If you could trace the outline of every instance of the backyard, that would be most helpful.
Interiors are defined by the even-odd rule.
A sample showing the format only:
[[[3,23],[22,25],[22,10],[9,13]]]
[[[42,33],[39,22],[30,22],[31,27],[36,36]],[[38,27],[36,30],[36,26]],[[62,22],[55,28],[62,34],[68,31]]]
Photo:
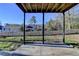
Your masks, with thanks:
[[[18,47],[22,45],[23,41],[23,37],[4,37],[6,38],[2,37],[0,39],[0,50],[8,50],[9,51],[17,49]],[[63,42],[63,36],[61,35],[54,35],[50,36],[44,36],[45,40],[44,41],[48,43],[56,42],[55,43],[57,42],[55,41],[61,42],[59,41]],[[75,43],[75,44],[79,43],[79,34],[74,34],[76,35],[66,35],[65,38],[65,43]],[[26,42],[42,42],[42,36],[26,36]]]

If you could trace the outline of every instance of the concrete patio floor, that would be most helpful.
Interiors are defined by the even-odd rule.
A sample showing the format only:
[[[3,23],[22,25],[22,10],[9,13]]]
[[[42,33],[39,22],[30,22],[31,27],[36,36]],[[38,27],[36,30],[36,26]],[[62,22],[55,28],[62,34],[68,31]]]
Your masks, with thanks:
[[[20,46],[17,50],[13,51],[13,53],[16,53],[30,56],[79,56],[79,49],[77,48],[72,48],[72,46],[64,45],[49,45],[43,44],[45,45],[41,44],[28,44]]]

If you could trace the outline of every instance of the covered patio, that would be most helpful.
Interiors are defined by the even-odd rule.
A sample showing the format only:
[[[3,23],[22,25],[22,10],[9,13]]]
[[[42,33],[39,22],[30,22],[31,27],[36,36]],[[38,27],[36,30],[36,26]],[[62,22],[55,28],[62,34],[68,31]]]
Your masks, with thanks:
[[[6,51],[2,49],[0,52],[0,55],[3,56],[79,56],[79,42],[78,38],[79,40],[79,26],[76,30],[74,29],[69,29],[72,31],[66,30],[66,12],[72,8],[78,5],[77,3],[16,3],[17,6],[22,10],[23,14],[23,21],[22,19],[23,23],[23,27],[20,29],[22,29],[21,33],[19,30],[16,34],[16,32],[9,32],[11,31],[4,33],[6,32],[2,32],[0,35],[1,39],[2,37],[7,40],[0,40],[0,42],[7,42],[7,43],[3,45],[6,45],[10,42],[11,43],[7,45],[9,45],[14,44],[13,46],[10,47],[11,50]],[[46,13],[55,13],[60,14],[58,13],[62,14],[62,24],[63,25],[62,28],[63,26],[62,30],[60,25],[59,25],[61,30],[54,29],[52,30],[46,31],[45,26],[46,19],[45,18]],[[42,15],[42,17],[39,16],[39,18],[42,18],[42,24],[40,24],[42,28],[38,30],[34,31],[34,29],[31,30],[32,26],[28,25],[27,28],[30,29],[30,31],[26,30],[26,20],[28,20],[28,18],[30,19],[30,15],[29,17],[27,15],[25,15],[29,13],[31,14],[34,13],[41,13]],[[65,39],[69,39],[68,38],[72,40],[74,40],[78,41],[77,43],[66,43],[67,40]],[[76,19],[79,20],[79,18]],[[61,19],[58,20],[61,21]],[[4,47],[5,49],[6,47],[6,46]],[[56,36],[59,35],[58,37]],[[2,45],[0,46],[3,47]],[[50,14],[49,16],[51,16]],[[13,43],[17,43],[15,44]]]
[[[71,44],[67,45],[65,42],[65,35],[68,34],[73,34],[71,33],[65,33],[65,12],[72,8],[73,7],[77,5],[78,4],[72,3],[16,3],[16,6],[17,4],[19,8],[23,11],[24,15],[23,14],[24,17],[23,22],[24,20],[23,27],[24,25],[23,36],[23,44],[25,45],[22,45],[14,51],[1,52],[2,54],[0,55],[5,55],[9,56],[7,55],[11,56],[9,55],[16,56],[18,55],[23,56],[68,56],[66,55],[70,56],[68,55],[74,56],[78,56],[79,54],[79,49],[75,48],[73,48],[74,46],[73,47],[74,43],[73,45]],[[63,36],[63,41],[62,42],[64,43],[60,44],[53,44],[49,45],[51,44],[47,44],[45,43],[45,39],[44,35],[45,37],[44,24],[45,20],[44,17],[45,13],[59,13],[63,14],[63,32],[61,33],[51,33],[54,35],[58,35],[58,34]],[[39,44],[34,43],[36,44],[29,44],[31,43],[28,44],[26,40],[25,26],[26,24],[25,25],[25,20],[27,20],[25,16],[26,13],[42,13],[43,17],[42,24],[42,29],[43,27],[42,32],[42,42],[43,43]]]
[[[61,33],[56,33],[58,34],[51,33],[54,35],[58,35],[56,34],[63,35],[63,42],[62,40],[63,44],[67,44],[65,42],[65,35],[68,34],[73,34],[71,33],[65,33],[65,12],[67,11],[76,5],[78,4],[74,3],[17,3],[15,4],[19,6],[18,7],[24,12],[24,26],[23,39],[24,44],[26,44],[26,40],[25,42],[26,38],[25,39],[26,34],[25,31],[26,33],[25,28],[25,24],[26,26],[25,21],[28,20],[25,18],[25,14],[30,13],[42,13],[43,17],[42,20],[43,18],[42,23],[42,44],[45,44],[45,39],[44,35],[45,37],[45,32],[44,28],[45,28],[44,24],[45,22],[45,18],[44,20],[45,16],[44,18],[45,13],[59,13],[63,14],[63,32]],[[39,34],[39,33],[38,32],[38,34]],[[26,20],[25,20],[25,19],[26,19]]]

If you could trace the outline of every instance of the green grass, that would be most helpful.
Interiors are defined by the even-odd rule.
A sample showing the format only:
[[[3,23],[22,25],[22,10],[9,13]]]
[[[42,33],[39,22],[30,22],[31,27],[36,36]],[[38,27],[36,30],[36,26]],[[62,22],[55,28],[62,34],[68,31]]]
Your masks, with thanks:
[[[8,51],[16,49],[15,45],[16,46],[18,47],[18,44],[10,42],[0,42],[0,50],[8,50]]]
[[[61,39],[63,42],[63,36],[61,35],[57,36],[45,36],[45,40],[48,41],[52,41],[50,42],[54,41],[59,40]],[[79,40],[79,39],[75,40],[77,39],[73,38],[74,35],[73,34],[72,39],[70,36],[66,37],[65,38],[65,43],[79,43],[79,41],[76,40]],[[37,40],[35,41],[39,40],[42,40],[42,36],[26,36],[26,40],[33,40],[31,41]]]
[[[42,40],[42,36],[26,36],[26,40],[35,41],[36,40],[37,42],[37,40],[41,41]]]
[[[12,50],[16,49],[19,45],[19,43],[11,42],[0,42],[0,49],[3,50]],[[60,40],[61,38],[63,42],[63,38],[62,35],[58,36],[54,35],[56,36],[45,36],[45,40],[49,42],[49,41],[52,42],[55,40]],[[42,36],[26,36],[26,40],[29,41],[42,41]],[[0,40],[3,40],[8,41],[6,40],[11,41],[21,41],[22,38],[23,40],[23,37],[7,37],[5,38],[1,37]],[[72,40],[70,36],[67,36],[65,39],[65,43],[77,43],[79,42],[74,40],[76,39],[72,38]],[[20,43],[20,45],[21,45],[21,44]]]
[[[4,40],[5,42],[0,42],[0,50],[12,50],[16,49],[15,46],[19,47],[18,46],[19,43],[11,42],[6,42],[7,41],[21,41],[19,40],[23,37],[10,37],[2,38],[1,36],[0,40]]]
[[[0,49],[3,50],[10,50],[9,47],[13,44],[10,42],[0,42]]]
[[[65,43],[79,43],[77,41],[67,38],[65,39]]]
[[[10,37],[2,38],[1,36],[0,40],[9,41],[19,41],[23,38],[21,37]]]

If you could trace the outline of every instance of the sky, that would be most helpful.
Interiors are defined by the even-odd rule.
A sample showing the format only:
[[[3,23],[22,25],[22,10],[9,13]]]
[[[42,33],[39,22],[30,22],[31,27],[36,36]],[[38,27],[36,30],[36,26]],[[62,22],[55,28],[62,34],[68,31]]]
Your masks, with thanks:
[[[3,24],[8,23],[15,24],[19,24],[23,23],[23,13],[20,9],[16,4],[8,3],[9,4],[0,3],[0,22]]]
[[[0,3],[0,23],[3,25],[7,23],[12,24],[23,24],[23,13],[21,9],[14,3]],[[26,13],[26,24],[29,24],[29,20],[33,17],[31,16],[34,16],[36,17],[37,24],[42,24],[42,13]],[[53,13],[45,13],[44,20],[45,18],[45,24],[47,22],[51,19],[55,19],[59,14]],[[79,9],[79,8],[78,8],[75,10]],[[78,7],[79,7],[78,5],[77,8]]]

